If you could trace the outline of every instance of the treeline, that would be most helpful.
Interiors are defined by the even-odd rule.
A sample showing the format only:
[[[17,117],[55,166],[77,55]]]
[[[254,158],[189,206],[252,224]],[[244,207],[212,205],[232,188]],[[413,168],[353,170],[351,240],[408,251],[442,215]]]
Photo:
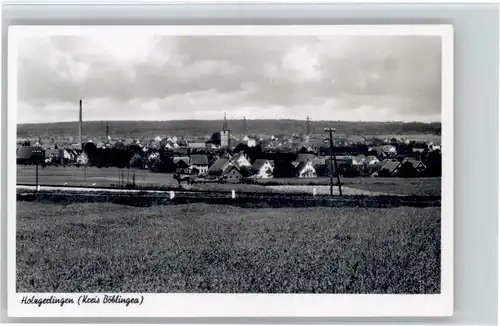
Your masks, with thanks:
[[[220,129],[223,124],[223,120],[181,120],[179,121],[92,121],[84,122],[83,133],[84,138],[95,137],[101,138],[106,136],[106,124],[109,128],[109,132],[113,137],[128,138],[154,137],[160,134],[166,134],[186,137],[208,135]],[[439,135],[441,131],[441,122],[429,123],[412,122],[408,123],[398,122],[360,122],[338,121],[310,121],[311,131],[316,134],[323,134],[324,128],[329,127],[336,128],[338,133],[355,135],[378,134],[434,134]],[[19,138],[32,137],[47,137],[76,136],[77,122],[58,122],[56,123],[30,124],[17,124],[17,134]],[[271,132],[275,134],[290,135],[304,131],[305,125],[305,120],[247,120],[248,132],[254,134],[267,135]],[[243,129],[243,120],[229,120],[228,125],[233,134],[240,134]]]

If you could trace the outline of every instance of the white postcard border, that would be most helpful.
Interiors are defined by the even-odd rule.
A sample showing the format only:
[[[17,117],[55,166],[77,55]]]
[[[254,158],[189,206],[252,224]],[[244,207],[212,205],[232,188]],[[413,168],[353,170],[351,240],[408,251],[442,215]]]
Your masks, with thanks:
[[[8,124],[7,137],[8,147],[7,178],[8,192],[7,196],[8,266],[8,317],[326,317],[451,316],[453,312],[453,115],[453,27],[449,25],[382,25],[294,26],[261,26],[10,26],[8,40]],[[165,35],[372,35],[436,35],[442,37],[442,157],[443,171],[442,180],[441,241],[442,245],[441,260],[441,294],[431,295],[372,295],[314,294],[143,294],[132,293],[119,295],[137,297],[143,295],[144,304],[125,306],[120,304],[78,305],[26,305],[20,304],[23,296],[43,296],[40,294],[16,293],[16,172],[17,94],[17,41],[20,37],[30,35],[81,35],[105,32],[118,32]],[[61,293],[49,293],[42,295],[73,298],[76,303],[81,294]]]

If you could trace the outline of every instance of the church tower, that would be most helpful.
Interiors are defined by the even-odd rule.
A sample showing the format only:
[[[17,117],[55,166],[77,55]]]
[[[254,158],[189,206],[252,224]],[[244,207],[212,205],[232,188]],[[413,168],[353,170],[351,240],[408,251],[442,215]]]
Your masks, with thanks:
[[[226,113],[224,113],[224,120],[221,132],[220,131],[221,139],[221,147],[229,147],[230,145],[230,131],[229,131],[226,117]]]

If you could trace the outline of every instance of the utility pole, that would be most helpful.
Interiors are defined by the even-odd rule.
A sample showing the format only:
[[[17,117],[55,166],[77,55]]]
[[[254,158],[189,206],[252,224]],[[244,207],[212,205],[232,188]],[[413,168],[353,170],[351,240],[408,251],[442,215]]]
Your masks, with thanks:
[[[79,103],[79,120],[78,125],[79,141],[79,145],[81,150],[83,150],[82,130],[82,110],[83,112],[82,105],[82,100],[80,100]]]
[[[246,117],[244,115],[243,122],[243,132],[244,136],[248,134],[248,129]]]
[[[329,132],[330,148],[330,193],[332,197],[333,195],[333,163],[335,166],[335,171],[337,178],[338,185],[339,191],[339,195],[342,196],[342,192],[340,178],[338,171],[338,167],[335,152],[334,154],[333,137],[333,132],[335,132],[335,128],[324,128],[325,132]]]
[[[305,133],[307,137],[309,137],[311,133],[310,119],[309,115],[306,120],[306,124]]]

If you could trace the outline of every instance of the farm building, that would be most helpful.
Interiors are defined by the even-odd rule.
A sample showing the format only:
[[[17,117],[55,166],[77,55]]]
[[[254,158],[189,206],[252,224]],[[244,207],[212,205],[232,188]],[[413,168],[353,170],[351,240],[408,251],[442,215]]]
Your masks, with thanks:
[[[224,179],[228,182],[240,182],[243,177],[242,173],[241,172],[236,166],[232,165],[230,165],[224,172]]]
[[[251,171],[253,175],[257,178],[273,178],[274,162],[269,160],[263,159],[258,159],[256,160],[255,160],[251,167]]]
[[[233,165],[228,158],[219,158],[209,167],[207,175],[212,176],[222,176],[223,172],[228,166],[232,166]]]
[[[190,172],[189,164],[190,160],[191,159],[187,156],[183,156],[185,157],[175,157],[173,158],[173,162],[175,166],[175,169],[178,174],[189,174]]]
[[[190,158],[189,166],[191,174],[199,174],[206,173],[208,170],[208,165],[209,163],[207,155],[203,154],[192,154]]]
[[[17,163],[20,164],[30,164],[43,163],[45,160],[45,150],[40,146],[22,146],[18,149],[17,154]]]
[[[317,174],[312,163],[312,161],[301,161],[303,162],[298,162],[298,164],[294,164],[296,177],[303,178],[308,178],[317,177]]]
[[[181,174],[188,174],[190,173],[190,169],[188,163],[187,163],[183,160],[178,160],[178,161],[175,165],[175,169],[176,173]]]

